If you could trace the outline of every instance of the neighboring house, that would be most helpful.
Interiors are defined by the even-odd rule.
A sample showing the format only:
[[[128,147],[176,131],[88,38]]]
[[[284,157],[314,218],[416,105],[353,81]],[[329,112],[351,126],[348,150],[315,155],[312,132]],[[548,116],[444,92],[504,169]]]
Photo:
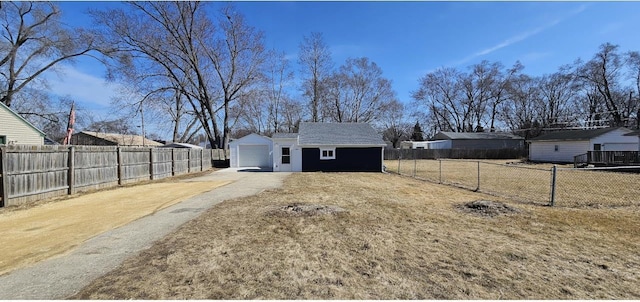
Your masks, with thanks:
[[[143,137],[138,135],[130,135],[111,133],[102,133],[87,131],[82,131],[72,135],[71,142],[72,145],[87,145],[110,146],[117,146],[158,147],[163,146],[163,144]]]
[[[383,167],[383,151],[386,144],[379,133],[367,123],[301,123],[298,133],[275,133],[271,139],[255,134],[251,134],[230,143],[231,155],[231,167],[265,167],[268,163],[273,171],[312,171],[381,172]]]
[[[36,145],[44,145],[45,134],[7,106],[0,102],[0,145],[7,144]]]
[[[569,163],[574,161],[574,156],[587,153],[587,151],[639,151],[640,148],[637,136],[633,135],[633,131],[623,127],[608,128],[581,130],[566,130],[547,133],[527,141],[529,144],[529,160],[539,162],[548,162]]]
[[[434,142],[431,149],[506,149],[524,149],[524,138],[510,133],[500,132],[444,132],[440,131],[432,139],[432,141],[441,141],[436,143]]]

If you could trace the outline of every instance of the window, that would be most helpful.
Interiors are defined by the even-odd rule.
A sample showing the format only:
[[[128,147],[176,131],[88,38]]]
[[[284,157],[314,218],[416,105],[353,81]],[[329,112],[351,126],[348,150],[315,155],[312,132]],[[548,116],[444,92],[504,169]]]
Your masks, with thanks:
[[[557,145],[554,146],[554,151],[557,151],[555,152],[559,151],[559,146]]]
[[[281,150],[281,155],[282,153],[281,160],[282,164],[290,164],[290,158],[291,160],[290,152],[290,148],[288,147],[282,147]]]
[[[602,147],[601,149],[602,145],[600,144],[594,144],[593,147],[593,151],[601,151]]]
[[[0,136],[0,145],[5,144],[6,144],[6,136]]]
[[[322,160],[335,159],[335,149],[320,149],[320,159]]]

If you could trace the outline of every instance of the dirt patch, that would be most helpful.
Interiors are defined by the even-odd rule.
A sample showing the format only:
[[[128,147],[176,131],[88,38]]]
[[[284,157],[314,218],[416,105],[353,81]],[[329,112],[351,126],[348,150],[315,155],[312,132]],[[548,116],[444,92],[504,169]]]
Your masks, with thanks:
[[[468,202],[460,205],[456,205],[456,207],[464,212],[484,216],[494,217],[499,215],[520,213],[521,210],[503,203],[494,201],[484,200],[475,200],[477,201]]]
[[[332,205],[305,204],[291,204],[289,205],[281,206],[274,208],[269,209],[267,212],[268,215],[281,216],[304,216],[329,215],[333,215],[347,212],[346,210],[340,207]]]

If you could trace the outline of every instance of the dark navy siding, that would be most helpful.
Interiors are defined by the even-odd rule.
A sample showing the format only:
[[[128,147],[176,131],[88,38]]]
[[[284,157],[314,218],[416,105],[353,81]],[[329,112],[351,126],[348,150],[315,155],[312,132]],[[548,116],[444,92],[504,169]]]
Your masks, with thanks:
[[[331,160],[320,160],[320,148],[302,148],[302,171],[307,172],[321,171],[330,172],[382,172],[382,147],[372,147],[370,148],[336,148],[336,158]]]

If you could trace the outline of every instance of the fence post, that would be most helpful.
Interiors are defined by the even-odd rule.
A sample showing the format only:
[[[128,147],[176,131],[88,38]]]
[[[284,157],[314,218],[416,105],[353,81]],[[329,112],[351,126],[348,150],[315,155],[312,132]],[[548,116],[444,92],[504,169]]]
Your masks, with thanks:
[[[0,173],[1,177],[0,190],[0,207],[4,207],[8,204],[7,199],[8,201],[8,186],[7,163],[7,158],[6,147],[0,147]]]
[[[401,171],[400,169],[401,165],[402,153],[402,149],[398,149],[399,153],[398,154],[398,174],[401,175]]]
[[[552,168],[551,191],[550,202],[550,206],[554,206],[555,202],[556,187],[556,183],[557,167],[555,164]]]
[[[150,180],[154,180],[154,174],[153,163],[154,165],[153,158],[153,149],[155,148],[150,147],[149,150],[150,162],[149,166]]]
[[[201,170],[199,171],[204,171],[204,149],[200,149],[201,165]]]
[[[172,161],[171,170],[172,176],[175,176],[175,167],[176,163],[175,152],[175,148],[171,148]]]
[[[191,159],[191,150],[189,149],[187,149],[187,173],[190,173],[191,171],[190,161]]]
[[[416,150],[417,149],[412,149],[412,151],[414,162],[413,176],[414,178],[416,177],[417,167]]]
[[[117,169],[118,185],[122,185],[123,169],[123,164],[122,151],[120,146],[118,146],[117,149]]]
[[[477,187],[475,191],[476,191],[476,192],[480,190],[480,161],[477,161]]]
[[[68,173],[67,177],[68,189],[68,195],[70,195],[74,193],[74,187],[75,176],[74,178],[75,169],[74,165],[75,159],[75,149],[74,145],[69,147],[68,162]]]

